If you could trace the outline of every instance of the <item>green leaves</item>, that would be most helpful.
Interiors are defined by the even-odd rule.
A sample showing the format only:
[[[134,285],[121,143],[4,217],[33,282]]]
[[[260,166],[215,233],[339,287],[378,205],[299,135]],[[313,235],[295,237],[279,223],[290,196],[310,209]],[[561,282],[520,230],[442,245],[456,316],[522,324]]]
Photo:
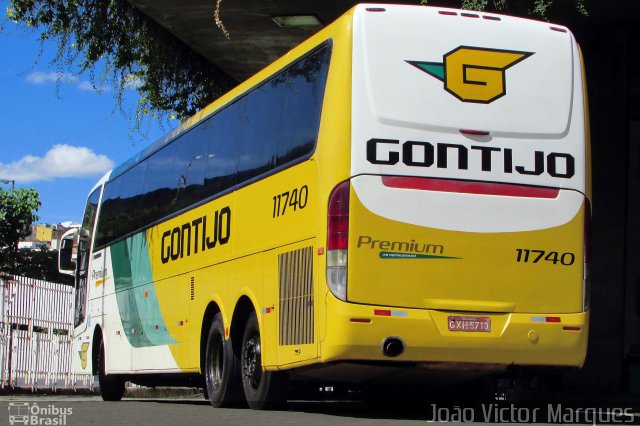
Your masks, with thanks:
[[[587,10],[584,4],[584,0],[473,0],[445,1],[429,0],[429,5],[436,6],[442,6],[457,7],[456,2],[463,9],[481,11],[494,12],[527,17],[541,20],[558,19],[565,18],[572,14],[584,17],[588,16]],[[421,0],[421,4],[427,4],[427,0]]]
[[[576,13],[581,16],[589,16],[583,0],[461,0],[460,6],[462,9],[490,11],[520,16],[529,16],[533,18],[547,21],[552,17],[555,19]],[[568,10],[564,9],[568,6],[572,6]],[[551,15],[556,9],[557,12]]]
[[[235,85],[235,81],[125,0],[10,0],[7,14],[8,18],[39,34],[40,40],[55,40],[58,48],[54,62],[60,71],[64,70],[73,71],[74,65],[79,67],[77,74],[88,72],[95,88],[112,86],[118,106],[122,109],[122,99],[126,90],[136,89],[142,97],[136,113],[135,129],[139,127],[141,121],[160,112],[175,112],[178,118],[189,117]]]
[[[18,243],[22,239],[30,235],[30,227],[32,223],[38,220],[37,212],[41,205],[39,198],[39,193],[34,189],[19,189],[8,191],[0,189],[0,270],[5,271],[10,271],[14,269]]]

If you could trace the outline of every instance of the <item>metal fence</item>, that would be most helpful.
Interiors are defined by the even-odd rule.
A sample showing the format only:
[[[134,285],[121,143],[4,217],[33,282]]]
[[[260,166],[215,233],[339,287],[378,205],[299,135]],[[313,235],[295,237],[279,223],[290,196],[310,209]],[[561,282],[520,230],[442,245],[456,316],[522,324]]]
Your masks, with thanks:
[[[72,370],[72,348],[74,288],[66,285],[16,276],[0,277],[0,311],[0,388],[11,387],[35,390],[40,389],[65,389],[88,388],[93,387],[93,376],[84,374],[74,374]]]

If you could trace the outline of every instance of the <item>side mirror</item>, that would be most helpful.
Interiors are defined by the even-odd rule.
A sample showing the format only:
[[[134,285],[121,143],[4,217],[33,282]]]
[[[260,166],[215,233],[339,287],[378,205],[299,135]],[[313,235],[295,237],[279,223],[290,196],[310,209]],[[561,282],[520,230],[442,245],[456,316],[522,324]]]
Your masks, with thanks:
[[[74,238],[77,233],[77,229],[73,229],[66,232],[61,238],[60,243],[60,247],[58,255],[58,269],[61,274],[71,275],[75,275],[76,267],[76,263],[73,259],[73,254]]]

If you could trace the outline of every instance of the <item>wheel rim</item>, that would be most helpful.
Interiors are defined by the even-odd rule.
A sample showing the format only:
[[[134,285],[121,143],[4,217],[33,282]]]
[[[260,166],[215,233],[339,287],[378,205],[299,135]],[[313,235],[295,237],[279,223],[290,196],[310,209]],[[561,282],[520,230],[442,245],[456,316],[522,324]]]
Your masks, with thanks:
[[[244,347],[242,364],[243,370],[243,376],[244,382],[248,385],[251,390],[255,392],[259,388],[262,373],[261,364],[261,356],[260,337],[258,333],[254,333],[250,338],[245,341]]]
[[[216,336],[212,346],[211,362],[209,365],[208,377],[211,383],[212,391],[217,392],[220,390],[222,381],[222,375],[224,364],[224,360],[222,346],[223,343],[220,335]]]

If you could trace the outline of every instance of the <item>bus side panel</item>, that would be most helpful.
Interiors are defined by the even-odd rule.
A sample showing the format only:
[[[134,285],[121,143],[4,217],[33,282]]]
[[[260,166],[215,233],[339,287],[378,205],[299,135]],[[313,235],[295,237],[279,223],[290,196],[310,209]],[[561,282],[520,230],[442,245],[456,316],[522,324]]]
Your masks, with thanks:
[[[182,370],[194,370],[200,367],[192,358],[191,351],[199,349],[199,340],[194,342],[189,340],[192,314],[198,318],[197,323],[201,322],[203,312],[191,313],[191,307],[194,301],[191,299],[192,287],[195,295],[196,286],[209,285],[216,282],[211,276],[211,265],[230,260],[233,255],[233,247],[235,240],[233,224],[236,216],[235,194],[229,194],[193,209],[152,228],[147,231],[148,251],[160,312],[169,333],[175,341],[169,348],[177,366]]]
[[[268,178],[249,185],[241,190],[207,203],[155,227],[147,232],[148,249],[160,312],[168,331],[176,342],[169,346],[178,367],[183,370],[199,369],[200,336],[204,312],[209,301],[216,301],[223,312],[226,328],[230,323],[237,300],[243,295],[251,295],[257,302],[255,308],[261,321],[264,308],[277,305],[279,298],[278,273],[278,259],[269,252],[269,271],[264,273],[273,278],[263,281],[262,253],[274,247],[284,247],[281,251],[293,250],[288,245],[303,240],[311,240],[317,234],[317,174],[315,162],[307,161]],[[266,321],[265,337],[272,345],[277,334],[272,322]],[[316,349],[308,349],[311,358],[316,356]],[[263,285],[269,296],[263,300]],[[176,271],[185,271],[179,275],[175,275]],[[145,364],[141,360],[140,369]]]
[[[317,358],[316,319],[316,286],[314,280],[318,206],[318,185],[316,161],[309,160],[248,186],[237,192],[237,221],[233,226],[237,232],[236,247],[240,247],[235,256],[245,256],[250,253],[263,252],[264,268],[255,283],[243,283],[249,288],[261,288],[263,297],[259,299],[259,306],[255,307],[261,324],[264,349],[263,364],[270,368]],[[242,266],[244,257],[233,261],[235,269],[255,268],[252,263]]]

